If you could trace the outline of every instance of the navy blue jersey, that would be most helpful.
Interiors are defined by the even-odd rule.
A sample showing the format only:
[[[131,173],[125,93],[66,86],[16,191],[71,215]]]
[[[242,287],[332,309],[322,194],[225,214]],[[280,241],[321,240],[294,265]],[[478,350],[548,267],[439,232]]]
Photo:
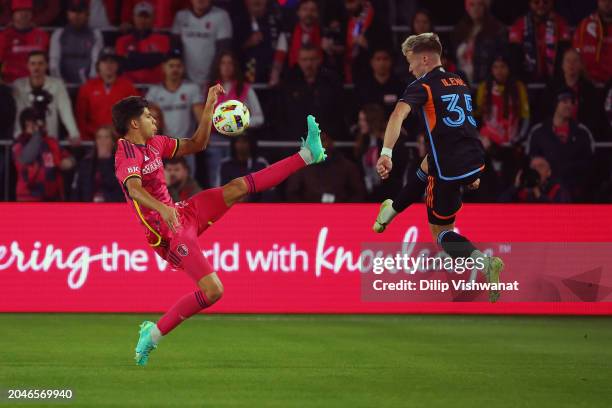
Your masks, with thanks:
[[[409,84],[399,100],[410,105],[411,111],[422,114],[426,128],[426,135],[429,157],[429,173],[438,177],[443,180],[460,180],[469,177],[484,169],[484,149],[479,139],[479,134],[475,120],[472,115],[472,100],[470,89],[458,75],[447,72],[440,66]]]

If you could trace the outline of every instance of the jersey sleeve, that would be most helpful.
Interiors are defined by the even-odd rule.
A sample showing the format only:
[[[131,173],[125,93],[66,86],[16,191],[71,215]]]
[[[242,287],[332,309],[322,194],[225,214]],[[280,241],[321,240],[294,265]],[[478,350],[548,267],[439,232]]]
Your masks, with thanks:
[[[232,23],[228,13],[224,10],[220,10],[219,15],[219,28],[216,36],[216,40],[231,39],[233,35]]]
[[[399,100],[410,105],[412,112],[419,108],[425,104],[428,98],[427,92],[421,82],[415,81],[407,87]]]
[[[179,139],[169,137],[167,136],[159,135],[155,137],[159,140],[158,141],[160,148],[162,159],[171,159],[175,156],[179,146]]]
[[[115,156],[115,170],[117,179],[125,188],[125,183],[131,178],[137,177],[142,179],[141,169],[142,171],[142,158],[140,153],[130,144],[120,139]]]

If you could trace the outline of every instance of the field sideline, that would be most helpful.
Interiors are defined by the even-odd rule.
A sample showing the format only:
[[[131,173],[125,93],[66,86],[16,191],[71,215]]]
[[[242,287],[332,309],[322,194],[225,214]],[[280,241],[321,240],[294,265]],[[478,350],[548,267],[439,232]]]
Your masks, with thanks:
[[[107,314],[0,314],[0,407],[12,405],[6,399],[7,388],[70,388],[76,394],[73,401],[46,406],[137,407],[167,406],[182,407],[542,407],[610,407],[612,397],[612,317],[549,317],[354,315],[201,315],[185,323],[163,341],[146,368],[136,367],[132,360],[138,325],[144,318],[155,319],[159,315]],[[44,406],[31,402],[23,402],[20,406]]]

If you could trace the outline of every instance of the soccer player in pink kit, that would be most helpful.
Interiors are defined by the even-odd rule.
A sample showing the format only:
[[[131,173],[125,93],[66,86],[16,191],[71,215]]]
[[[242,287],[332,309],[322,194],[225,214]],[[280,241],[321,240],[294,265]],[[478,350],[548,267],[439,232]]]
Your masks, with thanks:
[[[183,270],[197,283],[198,289],[183,296],[155,323],[148,321],[141,323],[135,358],[137,365],[146,365],[149,355],[162,338],[187,318],[212,305],[220,299],[224,290],[221,282],[204,255],[198,243],[198,236],[222,216],[234,204],[250,193],[260,192],[272,188],[303,167],[325,160],[326,156],[320,140],[320,131],[313,115],[307,118],[308,134],[299,152],[260,171],[233,180],[224,186],[203,191],[189,199],[178,203],[173,203],[166,187],[162,160],[200,152],[207,147],[211,131],[213,110],[218,98],[224,91],[220,84],[209,88],[207,100],[198,128],[190,139],[176,139],[156,134],[157,129],[155,120],[149,111],[147,102],[143,97],[134,96],[123,99],[112,107],[113,124],[121,136],[115,156],[116,177],[122,186],[127,199],[144,227],[148,242],[159,255],[177,269]]]

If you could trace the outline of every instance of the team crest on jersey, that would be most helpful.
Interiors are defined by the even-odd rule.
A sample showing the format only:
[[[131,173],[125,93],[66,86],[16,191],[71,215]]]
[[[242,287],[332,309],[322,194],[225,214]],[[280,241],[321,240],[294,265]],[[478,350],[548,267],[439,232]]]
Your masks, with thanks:
[[[150,145],[147,145],[148,149],[150,150],[157,155],[159,155],[160,154],[158,150],[154,147]]]
[[[181,244],[177,246],[176,252],[183,257],[184,257],[188,255],[188,249],[186,245],[185,244]]]

